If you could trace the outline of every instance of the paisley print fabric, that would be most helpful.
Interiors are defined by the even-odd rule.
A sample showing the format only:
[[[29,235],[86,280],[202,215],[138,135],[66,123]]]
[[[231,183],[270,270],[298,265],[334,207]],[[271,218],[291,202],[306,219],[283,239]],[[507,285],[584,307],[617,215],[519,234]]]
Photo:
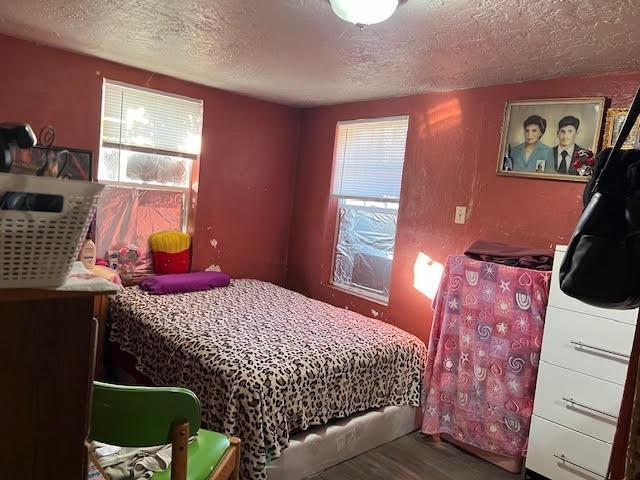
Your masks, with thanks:
[[[278,457],[288,444],[290,432],[370,409],[391,405],[407,405],[418,406],[427,348],[419,339],[391,325],[311,299],[269,283],[253,280],[234,280],[229,287],[200,292],[169,295],[151,295],[135,287],[127,288],[115,297],[110,306],[110,339],[137,359],[137,368],[156,384],[183,386],[195,391],[202,404],[203,420],[208,428],[240,437],[243,443],[242,479],[266,479],[268,460]]]
[[[434,304],[435,314],[429,344],[423,394],[423,432],[428,434],[445,433],[464,443],[492,452],[511,457],[525,457],[536,380],[551,273],[477,261],[464,256],[450,256],[447,261],[443,277]]]

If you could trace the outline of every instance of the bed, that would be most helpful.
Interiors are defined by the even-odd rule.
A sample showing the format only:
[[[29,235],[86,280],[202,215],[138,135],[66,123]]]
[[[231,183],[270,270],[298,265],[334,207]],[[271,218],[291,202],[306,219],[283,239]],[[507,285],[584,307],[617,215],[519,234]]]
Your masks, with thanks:
[[[357,413],[388,406],[419,406],[426,347],[419,339],[391,325],[314,300],[272,284],[255,280],[234,280],[229,287],[191,293],[155,296],[134,287],[126,288],[110,302],[109,338],[119,349],[135,358],[136,369],[155,384],[184,386],[193,390],[201,400],[204,421],[209,428],[240,437],[243,442],[242,479],[261,480],[267,477],[266,466],[280,456],[289,443],[291,434]]]

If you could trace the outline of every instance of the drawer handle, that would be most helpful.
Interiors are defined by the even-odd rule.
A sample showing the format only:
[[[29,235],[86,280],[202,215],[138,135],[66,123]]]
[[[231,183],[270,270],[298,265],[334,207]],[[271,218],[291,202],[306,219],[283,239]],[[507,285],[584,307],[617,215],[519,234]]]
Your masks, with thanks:
[[[562,397],[562,400],[569,404],[577,406],[594,412],[611,418],[617,420],[618,416],[605,411],[597,409],[588,405],[578,402],[571,398]]]
[[[559,460],[570,465],[580,468],[580,469],[597,476],[601,478],[605,478],[605,476],[599,473],[589,469],[583,466],[568,459],[564,454],[560,455],[554,454],[554,457]]]
[[[580,348],[587,348],[593,350],[603,352],[612,355],[618,356],[626,359],[630,359],[630,355],[625,354],[611,350],[591,345],[584,343],[580,341],[571,341],[570,343]]]

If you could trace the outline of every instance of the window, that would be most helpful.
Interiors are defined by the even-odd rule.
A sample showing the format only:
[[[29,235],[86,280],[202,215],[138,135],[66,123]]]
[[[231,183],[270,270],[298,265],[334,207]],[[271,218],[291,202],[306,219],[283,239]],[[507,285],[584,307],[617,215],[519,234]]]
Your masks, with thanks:
[[[408,126],[408,116],[340,122],[337,127],[332,195],[338,199],[337,231],[333,259],[332,284],[362,296],[386,303],[388,301],[403,167]]]
[[[96,238],[99,256],[106,256],[107,252],[132,244],[140,248],[144,257],[136,274],[148,273],[151,269],[150,257],[147,251],[147,239],[152,232],[163,230],[187,230],[192,186],[200,150],[203,101],[105,80],[103,86],[100,156],[98,170],[98,180],[107,185],[98,206]]]

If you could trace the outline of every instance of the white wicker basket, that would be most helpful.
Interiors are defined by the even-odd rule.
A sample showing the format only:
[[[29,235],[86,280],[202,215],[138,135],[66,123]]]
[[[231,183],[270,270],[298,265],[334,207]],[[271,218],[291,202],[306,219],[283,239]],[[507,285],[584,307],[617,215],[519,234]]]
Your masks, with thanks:
[[[103,185],[93,183],[25,175],[0,174],[0,193],[13,192],[59,195],[63,197],[62,211],[58,213],[50,212],[7,210],[0,210],[0,288],[49,288],[61,285],[70,271],[73,262],[77,257],[90,225]]]

